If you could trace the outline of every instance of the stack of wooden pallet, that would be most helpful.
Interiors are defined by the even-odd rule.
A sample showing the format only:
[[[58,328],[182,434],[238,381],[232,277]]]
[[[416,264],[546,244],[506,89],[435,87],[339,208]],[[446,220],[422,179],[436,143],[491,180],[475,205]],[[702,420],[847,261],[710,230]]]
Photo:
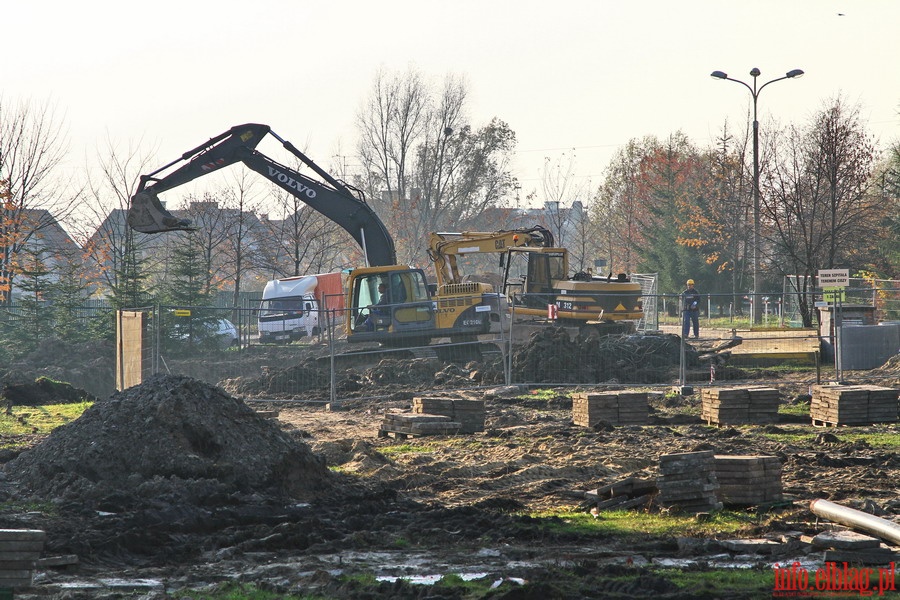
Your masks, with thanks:
[[[741,388],[733,387],[731,388],[706,388],[701,391],[701,417],[709,424],[732,425],[773,423],[778,421],[778,407],[780,403],[779,391],[774,388],[757,387]]]
[[[615,426],[638,425],[647,425],[649,416],[648,394],[643,392],[608,391],[593,393],[573,393],[573,422],[580,426],[593,427],[602,422],[608,423]]]
[[[700,512],[721,509],[723,505],[717,498],[719,486],[715,471],[714,451],[695,452],[661,455],[659,461],[659,475],[657,481],[659,492],[659,502],[662,506],[675,507],[685,511]]]
[[[32,576],[35,564],[40,557],[46,538],[46,533],[41,530],[0,529],[0,590],[10,590],[18,588],[26,588],[32,586]]]
[[[460,423],[452,421],[449,417],[442,415],[407,413],[386,413],[379,431],[379,437],[412,437],[430,435],[447,435],[459,433]]]
[[[412,412],[419,414],[430,414],[443,415],[460,424],[459,433],[474,433],[484,431],[486,410],[484,400],[474,400],[437,397],[413,397]]]
[[[898,421],[898,391],[890,388],[868,385],[814,385],[810,410],[810,416],[814,425],[867,425],[875,423],[889,423]]]
[[[770,456],[714,455],[714,465],[716,477],[719,487],[717,497],[724,505],[749,506],[783,500],[782,477],[782,464],[778,457]]]

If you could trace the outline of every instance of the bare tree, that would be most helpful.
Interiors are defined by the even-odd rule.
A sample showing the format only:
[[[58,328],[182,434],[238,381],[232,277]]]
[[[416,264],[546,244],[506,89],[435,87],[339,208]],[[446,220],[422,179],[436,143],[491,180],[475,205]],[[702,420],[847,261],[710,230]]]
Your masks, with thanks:
[[[167,247],[175,233],[151,236],[136,233],[126,224],[126,217],[131,198],[137,189],[141,173],[148,170],[151,155],[138,152],[131,144],[122,152],[112,140],[107,139],[105,148],[98,150],[98,169],[88,171],[87,196],[89,201],[84,203],[85,221],[79,224],[81,233],[85,240],[84,247],[85,258],[93,267],[93,277],[96,283],[110,292],[117,306],[139,306],[146,301],[155,275],[157,280],[165,280],[168,254]]]
[[[743,288],[744,276],[751,250],[747,233],[752,225],[752,175],[746,165],[748,139],[746,135],[737,140],[730,134],[726,123],[718,140],[718,147],[708,157],[712,179],[709,206],[711,214],[706,229],[706,236],[711,241],[706,250],[707,262],[716,266],[717,272],[730,274],[730,292],[733,297],[732,302],[738,312],[742,312],[742,304],[736,297]]]
[[[581,201],[575,200],[569,210],[567,222],[572,235],[569,242],[565,246],[569,251],[571,268],[577,272],[594,272],[594,259],[601,254],[601,241],[597,224],[591,217],[591,212],[588,207],[583,206]]]
[[[271,192],[276,204],[284,214],[284,218],[276,222],[267,223],[272,236],[270,243],[266,245],[269,257],[265,265],[266,269],[271,271],[273,278],[330,271],[335,268],[341,268],[352,254],[356,260],[363,260],[361,249],[357,249],[351,237],[338,225],[308,206],[295,195],[288,193],[281,188],[273,187]]]
[[[436,98],[418,72],[410,71],[402,75],[378,73],[369,99],[358,115],[360,140],[358,152],[364,169],[359,181],[366,191],[376,211],[392,234],[402,262],[425,263],[425,241],[429,232],[475,222],[483,211],[505,199],[515,188],[515,180],[509,174],[509,159],[515,144],[515,136],[506,124],[497,119],[475,132],[468,123],[465,111],[467,88],[461,79],[449,76]]]
[[[786,134],[770,138],[775,165],[766,171],[765,192],[761,206],[764,215],[770,262],[783,275],[800,275],[799,281],[812,282],[817,269],[851,266],[860,262],[860,249],[870,247],[866,240],[875,239],[879,217],[883,214],[870,187],[872,171],[876,158],[875,147],[861,120],[858,107],[848,107],[841,98],[837,98],[815,115],[806,129],[791,127]],[[800,289],[798,299],[804,326],[812,326],[812,317],[808,289]]]
[[[42,230],[56,225],[57,219],[66,217],[77,200],[77,191],[67,198],[62,196],[60,190],[66,189],[55,176],[66,151],[66,141],[61,122],[48,103],[37,105],[27,102],[11,104],[0,97],[0,181],[4,181],[4,196],[0,211],[0,303],[8,303],[16,272],[16,258],[32,237]],[[50,212],[51,207],[56,212],[55,218]]]
[[[202,292],[205,297],[211,298],[222,282],[230,277],[231,270],[225,257],[229,248],[228,238],[231,234],[231,223],[232,213],[224,206],[230,202],[231,190],[225,189],[215,193],[206,190],[198,201],[192,194],[185,197],[186,207],[184,209],[196,230],[189,236],[190,243],[196,245],[203,272]],[[181,239],[180,243],[189,241]]]
[[[556,244],[560,247],[567,247],[566,232],[573,223],[570,223],[572,212],[564,207],[572,206],[577,199],[586,196],[585,186],[576,183],[574,179],[575,161],[575,152],[569,154],[563,153],[554,164],[550,157],[545,157],[543,177],[541,182],[544,198],[544,209],[545,224],[555,236]]]
[[[227,234],[224,240],[223,249],[225,276],[223,283],[227,280],[233,290],[232,307],[238,307],[243,278],[258,260],[256,256],[259,252],[258,240],[265,234],[256,215],[260,204],[260,190],[255,181],[247,172],[242,170],[235,174],[232,187],[222,193],[228,213],[226,228]]]
[[[396,232],[400,231],[405,210],[400,204],[409,202],[408,188],[410,184],[414,146],[424,133],[428,118],[428,91],[420,74],[410,69],[405,75],[391,75],[383,71],[377,72],[370,96],[357,117],[359,136],[358,153],[364,167],[364,176],[370,200],[389,231]]]

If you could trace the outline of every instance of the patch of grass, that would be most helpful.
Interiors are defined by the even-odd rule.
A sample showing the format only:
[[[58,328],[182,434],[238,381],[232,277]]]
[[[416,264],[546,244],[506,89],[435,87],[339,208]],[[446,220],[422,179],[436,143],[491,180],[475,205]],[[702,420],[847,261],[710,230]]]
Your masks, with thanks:
[[[787,415],[805,417],[809,417],[810,406],[807,404],[780,404],[778,408],[778,413]]]
[[[170,597],[181,600],[327,600],[327,597],[315,594],[289,595],[261,590],[252,585],[233,583],[216,584],[212,589],[202,591],[193,591],[185,590],[172,593]]]
[[[75,420],[93,404],[90,402],[75,403],[35,406],[13,406],[11,414],[0,413],[0,436],[22,436],[36,434],[47,434],[57,427]],[[16,440],[0,440],[0,447],[7,448],[14,448],[24,443]]]
[[[434,449],[426,445],[415,445],[406,443],[408,444],[403,444],[378,448],[377,451],[386,457],[390,457],[404,454],[419,453],[425,453],[432,452]]]
[[[858,433],[844,433],[839,430],[838,434],[834,432],[841,440],[852,442],[863,441],[873,447],[895,449],[900,448],[900,431],[885,431]]]
[[[353,573],[342,575],[339,579],[349,582],[354,582],[363,586],[373,586],[378,585],[378,581],[374,573],[370,572],[362,572],[358,573]]]
[[[576,391],[553,388],[536,388],[530,390],[525,394],[517,396],[516,399],[533,402],[537,401],[549,403],[563,399],[571,398]]]
[[[527,394],[520,395],[517,398],[525,400],[550,400],[557,397],[558,393],[555,389],[530,389]]]
[[[757,525],[753,517],[745,513],[730,511],[718,511],[711,514],[709,519],[699,520],[693,515],[665,514],[623,510],[601,512],[599,519],[582,512],[538,513],[531,516],[538,518],[546,518],[548,527],[562,532],[583,533],[591,531],[612,536],[627,538],[642,536],[664,537],[669,536],[711,536],[724,533],[729,534],[738,532],[743,528]]]
[[[718,594],[721,598],[734,597],[751,597],[751,593],[761,593],[765,595],[758,597],[769,597],[773,590],[774,582],[774,572],[769,569],[739,569],[735,568],[706,571],[674,569],[654,569],[655,573],[673,582],[682,590],[694,593],[698,596],[713,597]]]
[[[805,429],[789,429],[782,427],[780,428],[786,431],[783,433],[772,433],[760,432],[761,435],[769,439],[783,443],[794,444],[806,444],[811,443],[819,432]]]
[[[6,502],[0,503],[0,513],[8,513],[20,514],[32,512],[40,512],[47,516],[57,516],[59,513],[57,505],[49,502]]]
[[[468,451],[477,451],[489,446],[484,440],[467,436],[452,436],[442,439],[435,439],[427,445],[432,449],[447,448]]]
[[[787,430],[783,433],[761,433],[765,437],[779,442],[800,445],[812,443],[820,433],[826,432],[836,436],[842,442],[850,443],[863,442],[875,448],[888,449],[900,449],[900,431],[894,429],[870,431],[863,431],[841,428],[813,428],[810,424],[809,428]]]
[[[804,373],[815,373],[817,369],[814,364],[811,364],[800,359],[783,359],[783,363],[764,367],[762,375],[769,373],[783,373],[787,374]]]

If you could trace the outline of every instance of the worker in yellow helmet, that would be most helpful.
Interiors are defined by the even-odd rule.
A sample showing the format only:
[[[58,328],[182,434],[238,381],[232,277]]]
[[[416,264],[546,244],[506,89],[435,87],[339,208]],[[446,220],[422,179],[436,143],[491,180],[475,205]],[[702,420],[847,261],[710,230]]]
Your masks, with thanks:
[[[688,279],[686,283],[688,287],[681,293],[683,318],[682,329],[682,337],[686,339],[691,329],[693,329],[694,339],[699,338],[699,309],[701,298],[699,292],[694,288],[694,279]]]

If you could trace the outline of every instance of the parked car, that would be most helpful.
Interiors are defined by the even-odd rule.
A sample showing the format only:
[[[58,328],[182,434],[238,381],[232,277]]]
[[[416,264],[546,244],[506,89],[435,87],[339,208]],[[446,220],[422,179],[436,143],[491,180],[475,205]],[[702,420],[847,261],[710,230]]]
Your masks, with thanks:
[[[210,323],[210,329],[219,343],[220,347],[227,348],[238,345],[240,340],[238,329],[232,322],[227,319],[219,319],[213,323]]]
[[[240,337],[237,327],[230,320],[222,318],[209,320],[198,320],[188,324],[176,323],[173,339],[185,341],[191,340],[194,344],[221,349],[225,349],[239,345]]]

